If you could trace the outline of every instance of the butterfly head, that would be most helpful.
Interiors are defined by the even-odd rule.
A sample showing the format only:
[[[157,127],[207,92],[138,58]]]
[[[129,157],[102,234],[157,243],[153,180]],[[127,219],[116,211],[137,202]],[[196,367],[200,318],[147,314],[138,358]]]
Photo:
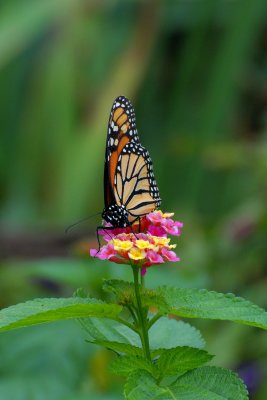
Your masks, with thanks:
[[[114,228],[118,227],[123,228],[121,227],[126,227],[129,225],[128,214],[128,213],[125,206],[123,205],[120,206],[116,204],[113,204],[103,209],[102,218],[107,222],[111,224]]]

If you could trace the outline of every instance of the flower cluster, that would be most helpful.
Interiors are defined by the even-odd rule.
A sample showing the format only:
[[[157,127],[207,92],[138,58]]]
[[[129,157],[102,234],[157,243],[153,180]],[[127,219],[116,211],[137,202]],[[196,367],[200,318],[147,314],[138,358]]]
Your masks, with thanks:
[[[107,224],[107,230],[103,229],[100,233],[103,237],[107,244],[103,246],[98,250],[92,248],[90,251],[91,256],[96,257],[102,260],[109,260],[116,263],[127,264],[135,264],[141,267],[144,274],[147,267],[157,264],[162,264],[167,261],[171,261],[175,262],[180,260],[172,249],[176,248],[176,244],[170,244],[170,238],[166,237],[168,233],[175,236],[180,236],[180,230],[183,226],[182,222],[174,221],[171,217],[175,214],[171,213],[164,213],[159,210],[151,213],[142,218],[139,222],[134,223],[132,226],[125,228],[117,228],[113,229]]]

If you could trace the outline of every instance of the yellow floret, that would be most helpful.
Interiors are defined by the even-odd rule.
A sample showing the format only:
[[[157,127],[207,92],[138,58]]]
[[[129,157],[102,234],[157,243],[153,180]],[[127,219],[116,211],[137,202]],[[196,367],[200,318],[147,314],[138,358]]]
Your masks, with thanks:
[[[146,255],[145,251],[139,249],[134,247],[133,249],[132,247],[128,254],[131,259],[136,260],[141,260],[145,258],[146,256]]]
[[[154,236],[152,237],[155,244],[158,245],[164,246],[168,246],[169,242],[170,242],[170,238],[164,237],[160,237]]]
[[[173,216],[175,214],[173,213],[162,213],[162,217],[165,218],[169,218]]]
[[[113,240],[114,249],[117,251],[126,251],[130,250],[133,246],[133,243],[131,241],[123,240],[124,241],[117,239],[113,239]]]
[[[137,248],[138,248],[142,250],[150,249],[154,248],[154,245],[150,243],[150,242],[146,240],[142,240],[140,239],[141,240],[136,240],[135,244]]]

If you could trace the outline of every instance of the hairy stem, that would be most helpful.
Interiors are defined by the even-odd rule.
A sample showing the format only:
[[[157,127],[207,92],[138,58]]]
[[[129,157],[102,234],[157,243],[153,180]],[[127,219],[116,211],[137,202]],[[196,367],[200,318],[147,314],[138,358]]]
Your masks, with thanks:
[[[132,267],[133,271],[134,279],[135,294],[136,298],[138,315],[140,330],[139,332],[142,343],[144,354],[146,358],[150,363],[151,361],[151,356],[149,346],[148,328],[147,325],[147,316],[145,311],[142,305],[139,286],[139,276],[140,268],[133,265]]]
[[[128,327],[132,330],[138,333],[138,329],[133,325],[124,319],[122,318],[117,318],[116,320],[122,324]]]
[[[126,305],[126,306],[128,309],[132,317],[134,322],[137,326],[138,323],[138,320],[134,310],[130,305]]]
[[[158,313],[154,315],[150,320],[148,324],[148,330],[150,329],[159,318],[161,318],[162,315],[159,313]]]

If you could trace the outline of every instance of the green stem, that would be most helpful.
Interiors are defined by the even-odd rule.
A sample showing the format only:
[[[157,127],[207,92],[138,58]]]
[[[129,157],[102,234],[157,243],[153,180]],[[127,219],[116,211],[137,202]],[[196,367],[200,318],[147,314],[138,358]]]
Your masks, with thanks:
[[[126,306],[128,309],[132,317],[135,324],[138,325],[138,320],[136,316],[134,311],[130,305],[126,305]]]
[[[144,287],[144,277],[145,276],[141,275],[141,286]]]
[[[150,363],[151,361],[151,356],[149,346],[149,341],[147,325],[147,315],[144,315],[144,308],[143,310],[141,299],[139,287],[139,279],[138,279],[140,268],[133,265],[132,266],[134,278],[135,293],[137,304],[137,308],[139,320],[140,327],[141,329],[139,333],[140,333],[140,337],[142,342],[144,354],[146,358]]]
[[[148,330],[150,329],[159,318],[161,318],[162,315],[159,313],[158,313],[154,315],[150,320],[148,324]]]
[[[122,324],[123,324],[128,327],[132,330],[138,333],[139,332],[137,328],[133,325],[124,319],[122,318],[117,317],[119,318],[116,318],[116,320]]]

